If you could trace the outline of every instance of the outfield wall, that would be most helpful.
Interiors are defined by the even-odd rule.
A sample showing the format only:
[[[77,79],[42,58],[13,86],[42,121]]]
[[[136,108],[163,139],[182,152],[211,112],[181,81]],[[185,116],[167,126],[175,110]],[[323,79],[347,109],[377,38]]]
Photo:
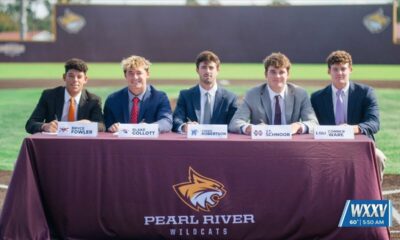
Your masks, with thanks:
[[[392,44],[392,5],[296,6],[274,7],[249,6],[245,7],[232,7],[142,6],[78,5],[57,5],[56,10],[56,40],[52,42],[0,42],[0,62],[33,62],[63,61],[71,57],[79,57],[90,62],[114,62],[132,54],[142,55],[155,62],[192,62],[199,52],[206,49],[214,50],[224,62],[260,62],[268,54],[274,51],[280,51],[288,55],[294,63],[322,63],[330,52],[337,49],[343,49],[352,53],[355,63],[400,64],[400,45]]]

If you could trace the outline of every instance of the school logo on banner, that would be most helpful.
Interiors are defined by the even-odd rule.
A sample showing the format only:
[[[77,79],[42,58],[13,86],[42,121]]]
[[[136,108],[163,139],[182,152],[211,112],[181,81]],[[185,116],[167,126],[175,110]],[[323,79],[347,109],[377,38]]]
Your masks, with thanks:
[[[196,212],[190,215],[174,214],[173,209],[169,210],[167,215],[163,214],[151,214],[143,216],[143,224],[146,228],[150,226],[152,230],[157,229],[171,239],[187,239],[191,238],[202,239],[209,239],[210,236],[214,239],[233,237],[231,234],[231,229],[239,226],[244,227],[252,225],[256,223],[255,215],[252,213],[243,213],[242,210],[232,210],[235,212],[227,212],[222,208],[215,208],[226,195],[227,191],[222,183],[214,179],[205,176],[196,171],[191,167],[188,168],[188,181],[172,185],[173,190],[178,195],[177,199],[171,191],[171,185],[167,185],[171,192],[171,201],[175,201],[182,202]],[[213,214],[216,210],[219,214]]]
[[[392,224],[392,205],[390,200],[347,200],[339,223],[339,227],[390,227]]]
[[[365,16],[363,19],[363,23],[367,30],[372,33],[375,34],[383,32],[389,25],[391,21],[390,17],[385,15],[382,8],[381,8],[376,11],[370,14]]]
[[[202,211],[209,212],[211,208],[217,206],[220,200],[225,196],[227,191],[225,190],[224,185],[216,180],[206,177],[196,172],[193,168],[189,167],[188,182],[180,183],[172,186],[174,190],[178,196],[185,204],[191,208],[196,211]]]
[[[64,15],[58,17],[57,20],[58,23],[62,29],[69,33],[74,34],[78,33],[86,24],[86,21],[84,17],[78,14],[73,12],[69,9],[64,10]]]

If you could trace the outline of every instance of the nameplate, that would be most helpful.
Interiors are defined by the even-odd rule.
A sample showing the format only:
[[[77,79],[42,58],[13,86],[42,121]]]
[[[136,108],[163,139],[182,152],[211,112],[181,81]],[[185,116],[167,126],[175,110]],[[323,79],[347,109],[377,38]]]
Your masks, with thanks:
[[[252,139],[270,139],[268,140],[277,139],[292,139],[291,129],[291,125],[264,125],[260,124],[262,125],[252,125],[252,129],[251,136]]]
[[[354,130],[352,126],[340,125],[335,125],[331,126],[316,126],[314,130],[314,139],[354,139]]]
[[[89,123],[75,122],[58,122],[57,135],[58,136],[66,136],[81,137],[85,136],[92,137],[96,137],[98,134],[98,123],[94,122]]]
[[[119,127],[118,137],[135,138],[158,138],[159,134],[159,128],[158,124],[146,124],[143,123],[139,124],[120,124]]]
[[[188,124],[187,134],[187,138],[192,139],[226,139],[228,135],[227,129],[227,125],[222,125],[202,124]]]

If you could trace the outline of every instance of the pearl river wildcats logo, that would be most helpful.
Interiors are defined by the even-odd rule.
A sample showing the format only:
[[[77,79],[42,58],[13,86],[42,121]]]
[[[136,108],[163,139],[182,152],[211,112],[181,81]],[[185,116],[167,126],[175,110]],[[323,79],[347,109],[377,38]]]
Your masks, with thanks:
[[[65,9],[64,14],[64,15],[58,17],[57,20],[58,23],[62,29],[69,33],[74,34],[78,33],[86,24],[86,21],[84,17],[78,14],[73,12],[69,9]]]
[[[363,18],[363,23],[367,30],[373,34],[375,34],[383,32],[389,25],[391,21],[390,17],[385,15],[382,8],[381,8],[376,11],[368,15]]]
[[[205,177],[194,170],[193,168],[189,167],[189,174],[188,178],[189,182],[180,183],[172,186],[174,190],[180,199],[187,205],[191,208],[196,211],[202,211],[209,212],[211,208],[215,207],[219,202],[225,195],[226,191],[223,184],[213,179]]]

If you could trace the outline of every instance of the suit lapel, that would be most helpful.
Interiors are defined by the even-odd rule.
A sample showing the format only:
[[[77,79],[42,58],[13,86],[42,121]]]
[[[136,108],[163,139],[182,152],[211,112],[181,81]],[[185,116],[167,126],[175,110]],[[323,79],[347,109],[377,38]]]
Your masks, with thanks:
[[[322,103],[326,111],[327,115],[326,117],[328,118],[329,124],[335,125],[335,119],[333,102],[332,97],[332,88],[330,84],[325,90],[323,96],[323,100],[322,98],[323,103]]]
[[[151,89],[148,85],[145,93],[140,104],[139,115],[138,122],[145,121],[147,120],[142,118],[145,116],[144,115],[145,112],[148,105],[151,94]]]
[[[294,93],[291,88],[290,89],[288,84],[286,87],[286,89],[284,94],[285,96],[284,104],[285,106],[285,114],[286,122],[289,123],[293,122],[292,119],[294,106],[295,102],[295,98]]]
[[[220,117],[223,115],[220,115],[222,105],[224,97],[223,90],[219,88],[218,88],[216,92],[214,103],[213,113],[212,116],[211,123],[217,122],[218,117]]]
[[[129,106],[129,98],[128,91],[129,91],[127,87],[126,87],[122,94],[123,95],[121,99],[121,104],[123,112],[123,118],[125,123],[130,123],[130,119],[129,112],[130,111]]]
[[[55,101],[55,112],[56,116],[50,116],[55,118],[57,115],[58,121],[61,121],[63,110],[64,105],[65,91],[65,87],[61,87],[63,88],[60,88],[59,93],[56,95],[58,96]]]
[[[78,111],[77,120],[84,119],[84,114],[85,116],[84,111],[85,111],[84,107],[88,98],[87,92],[84,90],[82,90],[82,92],[78,106]]]
[[[195,112],[197,120],[197,122],[201,123],[200,122],[201,120],[200,118],[201,112],[200,103],[200,99],[201,99],[199,86],[198,86],[193,89],[193,108]],[[190,119],[193,121],[195,121],[195,119]]]
[[[357,97],[355,94],[354,89],[355,87],[353,82],[350,82],[349,90],[348,95],[348,100],[347,117],[347,123],[352,122],[353,122],[354,114],[356,111],[357,101]]]
[[[263,119],[264,122],[268,124],[272,124],[272,113],[270,97],[269,92],[267,88],[267,86],[266,84],[261,87],[260,94],[261,99],[262,107],[265,113],[265,119]],[[254,122],[260,122],[260,120],[258,119],[253,119]]]

